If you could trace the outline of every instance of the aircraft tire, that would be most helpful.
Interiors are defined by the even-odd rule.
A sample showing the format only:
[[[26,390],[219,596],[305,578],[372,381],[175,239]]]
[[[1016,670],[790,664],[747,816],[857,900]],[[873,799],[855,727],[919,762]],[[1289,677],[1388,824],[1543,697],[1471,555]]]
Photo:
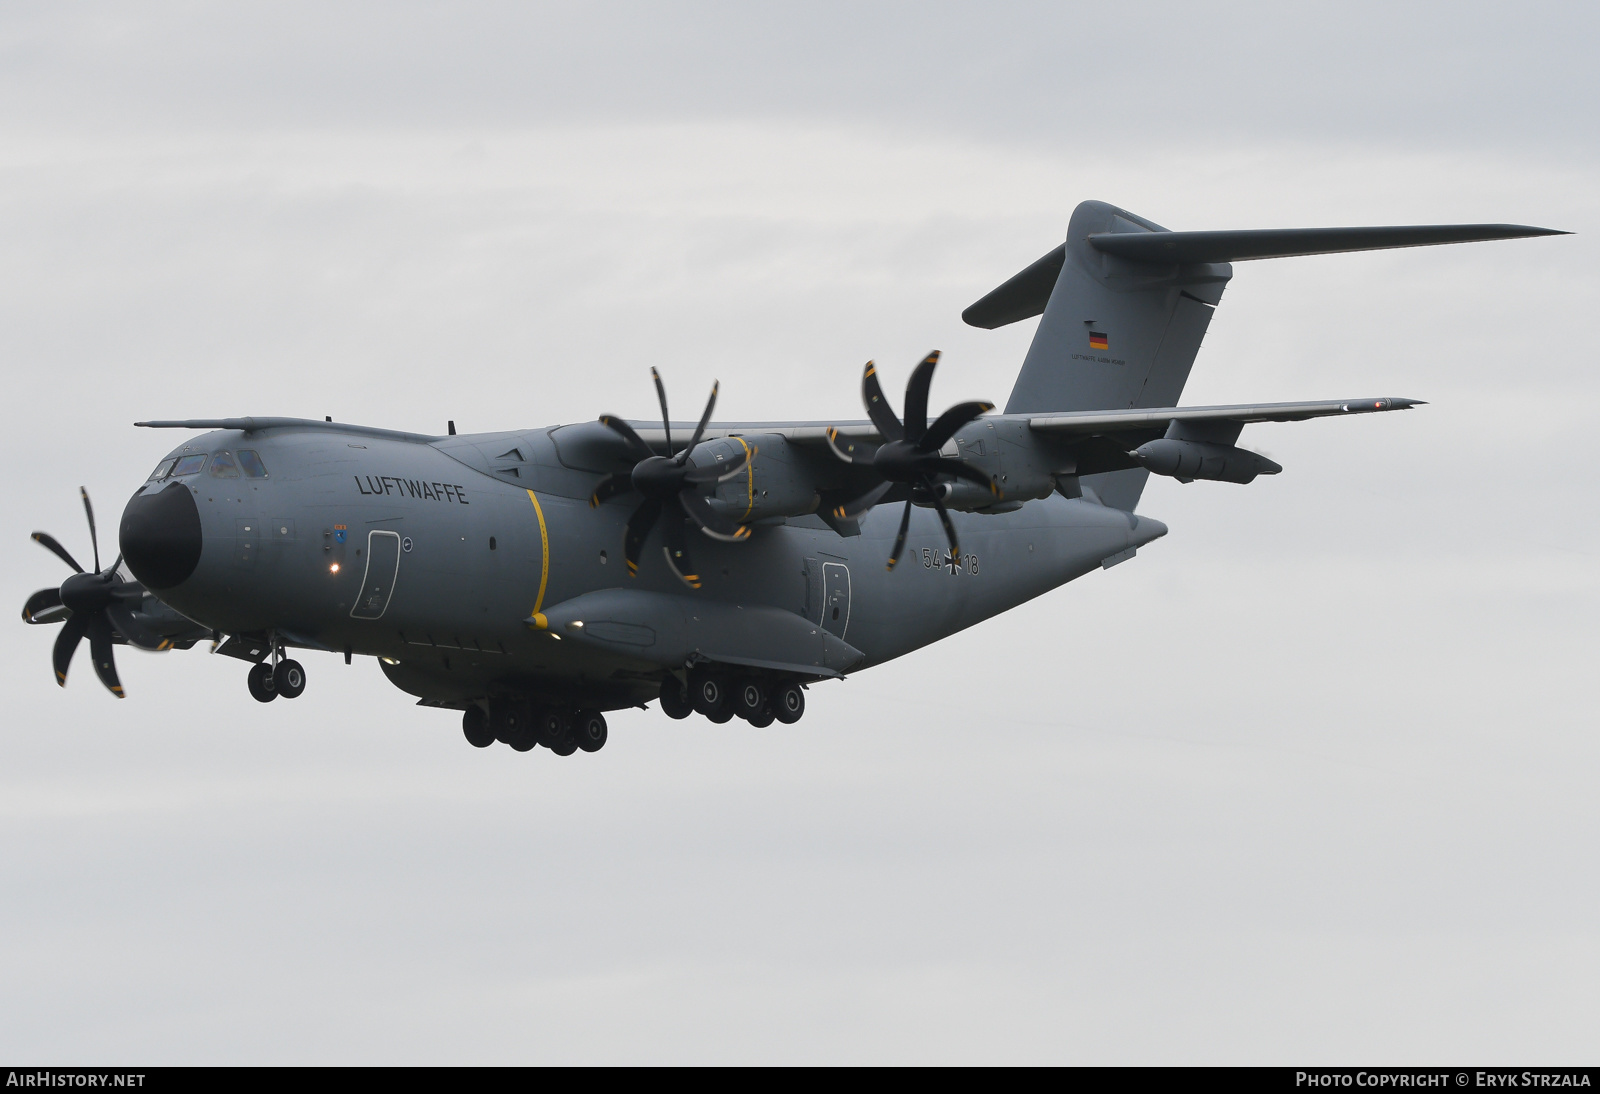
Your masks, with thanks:
[[[769,702],[757,714],[746,719],[753,728],[764,728],[771,725],[776,718]]]
[[[563,738],[570,736],[570,717],[558,709],[546,709],[538,712],[533,724],[534,734],[538,744],[554,750]]]
[[[274,687],[277,693],[288,699],[298,698],[305,690],[306,682],[305,671],[298,661],[286,659],[279,662],[277,666],[272,672]]]
[[[527,711],[521,703],[511,699],[500,698],[491,700],[488,718],[488,726],[493,739],[508,744],[526,727],[530,724]]]
[[[731,717],[729,686],[725,676],[701,666],[696,668],[690,675],[689,687],[690,697],[695,711],[715,721],[720,720],[715,716],[726,711]]]
[[[688,692],[676,676],[669,674],[663,681],[660,694],[660,705],[663,712],[670,718],[677,720],[685,719],[695,712]]]
[[[607,723],[602,713],[595,710],[580,710],[574,722],[574,735],[578,748],[589,753],[597,752],[606,744],[608,737]]]
[[[724,724],[732,720],[734,713],[730,708],[726,706],[716,712],[705,716],[714,724]]]
[[[489,726],[488,716],[482,707],[475,704],[468,707],[463,716],[463,730],[466,740],[475,748],[485,748],[495,743],[495,736]]]
[[[768,706],[768,695],[766,687],[758,679],[748,678],[739,682],[731,697],[735,714],[748,721],[753,721]]]
[[[247,685],[250,695],[260,703],[272,702],[277,696],[272,677],[272,666],[265,661],[253,666],[247,675]]]
[[[779,687],[772,696],[772,711],[777,720],[785,724],[794,724],[800,720],[805,710],[805,695],[800,683],[790,682]]]
[[[525,727],[514,732],[506,743],[514,750],[520,753],[525,753],[531,751],[537,746],[538,742],[531,727]]]

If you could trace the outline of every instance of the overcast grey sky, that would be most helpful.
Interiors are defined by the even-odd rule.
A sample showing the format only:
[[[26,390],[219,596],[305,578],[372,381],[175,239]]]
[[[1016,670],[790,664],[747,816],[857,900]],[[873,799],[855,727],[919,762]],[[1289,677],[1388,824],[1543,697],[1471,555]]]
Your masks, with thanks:
[[[893,389],[928,348],[945,350],[934,401],[1007,395],[1034,324],[989,333],[962,326],[960,309],[1057,243],[1078,200],[1107,199],[1176,229],[1489,220],[1563,227],[1567,238],[1239,265],[1202,350],[1185,402],[1399,395],[1430,401],[1406,415],[1249,428],[1243,438],[1287,469],[1250,486],[1153,482],[1140,508],[1173,529],[1137,557],[904,660],[813,692],[804,723],[758,731],[623,712],[597,757],[469,749],[453,716],[416,708],[369,664],[308,655],[309,691],[293,705],[250,702],[239,664],[192,653],[120,656],[129,699],[117,703],[80,663],[64,692],[50,678],[49,632],[12,623],[0,647],[9,710],[0,744],[0,1057],[51,1062],[1592,1062],[1600,1000],[1596,691],[1600,446],[1596,441],[1597,18],[1591,5],[421,5],[14,5],[0,12],[0,366],[12,421],[0,447],[13,470],[0,550],[14,605],[65,571],[26,538],[37,527],[88,553],[76,486],[89,487],[105,527],[172,438],[130,428],[141,418],[279,412],[422,430],[506,428],[651,411],[650,363],[684,406],[720,378],[727,418],[854,418],[861,362],[877,358]]]

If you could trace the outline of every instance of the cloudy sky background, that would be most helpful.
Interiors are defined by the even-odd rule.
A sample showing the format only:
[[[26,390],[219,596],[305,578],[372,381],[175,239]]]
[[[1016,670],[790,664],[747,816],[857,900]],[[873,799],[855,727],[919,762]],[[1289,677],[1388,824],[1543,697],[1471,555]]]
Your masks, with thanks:
[[[1110,200],[1176,229],[1507,220],[1575,230],[1566,238],[1238,265],[1184,396],[1187,403],[1396,395],[1431,401],[1406,415],[1249,428],[1243,438],[1287,469],[1248,487],[1152,482],[1141,508],[1173,529],[1139,556],[895,664],[813,691],[803,724],[762,730],[622,712],[599,756],[469,749],[452,715],[416,708],[368,663],[307,654],[309,691],[293,705],[250,702],[242,665],[203,654],[120,655],[128,700],[112,700],[80,660],[63,692],[47,666],[52,633],[12,623],[0,648],[0,1058],[33,1062],[1592,1062],[1600,999],[1596,690],[1600,451],[1594,432],[1600,220],[1595,9],[1585,5],[678,5],[319,4],[10,6],[0,16],[0,316],[9,492],[0,551],[14,605],[66,572],[26,536],[39,527],[88,555],[77,485],[97,498],[107,555],[122,502],[174,438],[130,428],[142,417],[291,413],[426,431],[508,428],[652,410],[651,363],[686,407],[719,378],[726,418],[857,418],[860,364],[876,357],[893,389],[928,348],[944,349],[934,402],[1006,397],[1033,329],[967,329],[959,310],[1058,242],[1079,199]]]

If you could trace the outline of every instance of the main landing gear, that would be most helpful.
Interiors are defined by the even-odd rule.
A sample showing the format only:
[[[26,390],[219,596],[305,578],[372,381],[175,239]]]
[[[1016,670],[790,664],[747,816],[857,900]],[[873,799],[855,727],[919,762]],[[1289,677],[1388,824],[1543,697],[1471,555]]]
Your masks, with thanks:
[[[305,691],[306,682],[305,670],[298,661],[283,658],[281,648],[274,648],[269,660],[258,663],[251,668],[247,677],[247,686],[251,696],[261,703],[270,702],[280,696],[289,699],[298,698]]]
[[[756,676],[741,676],[722,668],[700,665],[689,673],[687,686],[670,674],[663,681],[660,696],[661,708],[671,719],[682,720],[697,712],[718,725],[738,716],[757,728],[771,725],[775,720],[788,725],[798,722],[805,712],[804,686],[797,681]]]
[[[542,746],[560,756],[569,756],[578,751],[597,752],[606,744],[609,735],[606,720],[600,711],[591,709],[570,710],[558,707],[539,707],[518,698],[496,698],[488,701],[487,707],[475,703],[463,713],[463,732],[468,742],[478,748],[485,748],[499,740],[520,753]]]

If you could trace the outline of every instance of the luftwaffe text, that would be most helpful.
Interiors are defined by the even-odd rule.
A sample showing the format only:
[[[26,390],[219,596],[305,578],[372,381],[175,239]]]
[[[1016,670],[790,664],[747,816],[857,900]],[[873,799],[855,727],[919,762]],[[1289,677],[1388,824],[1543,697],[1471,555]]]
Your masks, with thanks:
[[[386,476],[354,475],[359,491],[364,495],[388,496],[392,494],[430,500],[440,500],[464,505],[469,504],[464,487],[458,484],[446,484]]]

